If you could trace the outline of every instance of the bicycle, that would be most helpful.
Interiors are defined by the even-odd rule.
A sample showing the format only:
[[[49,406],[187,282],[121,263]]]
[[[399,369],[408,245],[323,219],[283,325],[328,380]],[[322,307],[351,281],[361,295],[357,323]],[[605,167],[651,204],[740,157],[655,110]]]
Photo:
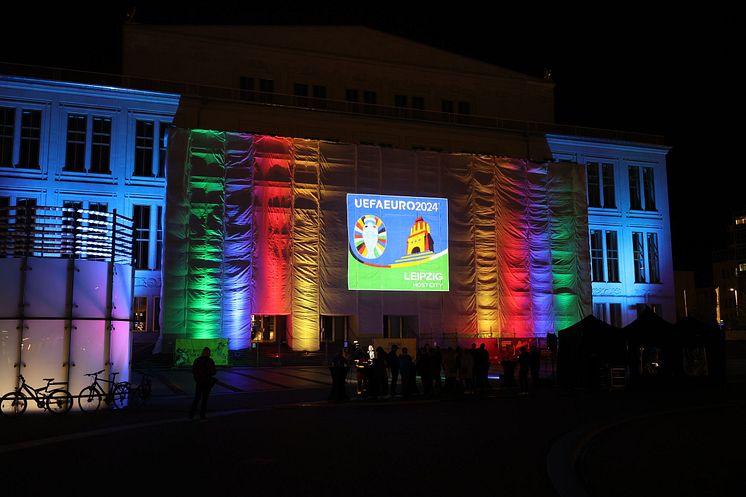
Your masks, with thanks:
[[[53,378],[44,378],[43,380],[47,382],[46,386],[39,388],[34,388],[28,385],[23,375],[18,375],[21,383],[13,392],[6,393],[0,400],[0,414],[10,417],[19,416],[26,411],[29,399],[34,400],[39,408],[48,411],[53,414],[66,414],[72,408],[73,398],[71,394],[63,388],[56,388],[50,391],[49,387],[55,385],[66,385],[66,382],[59,382],[55,383]]]
[[[121,409],[125,408],[130,388],[128,382],[116,382],[116,376],[118,372],[113,372],[111,381],[97,376],[105,371],[103,370],[93,373],[85,374],[85,376],[93,377],[91,385],[82,389],[78,397],[78,401],[80,409],[85,412],[92,412],[98,410],[102,401],[105,401],[107,405],[111,405],[116,408]],[[108,393],[105,391],[101,382],[109,383],[110,387]]]

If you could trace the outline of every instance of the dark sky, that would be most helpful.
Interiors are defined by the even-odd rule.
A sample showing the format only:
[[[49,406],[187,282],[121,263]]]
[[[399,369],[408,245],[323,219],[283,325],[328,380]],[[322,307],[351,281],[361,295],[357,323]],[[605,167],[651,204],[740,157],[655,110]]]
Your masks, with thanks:
[[[667,160],[675,269],[698,271],[698,280],[707,284],[712,249],[723,246],[728,223],[734,213],[746,208],[746,197],[741,192],[746,173],[739,151],[731,151],[739,145],[743,91],[736,92],[736,65],[741,58],[736,37],[740,31],[735,14],[682,10],[660,12],[636,11],[607,3],[600,12],[544,11],[540,19],[535,12],[518,14],[501,7],[488,13],[481,7],[460,3],[442,11],[402,6],[387,10],[382,4],[347,2],[343,7],[324,5],[298,7],[284,1],[263,5],[252,2],[198,2],[188,5],[139,5],[135,12],[135,22],[171,24],[351,24],[364,25],[535,76],[543,75],[544,66],[551,68],[556,86],[556,117],[560,123],[661,134],[672,149]],[[0,61],[118,72],[120,60],[120,27],[128,7],[115,1],[91,8],[47,6],[26,2],[29,6],[5,7],[0,26]]]

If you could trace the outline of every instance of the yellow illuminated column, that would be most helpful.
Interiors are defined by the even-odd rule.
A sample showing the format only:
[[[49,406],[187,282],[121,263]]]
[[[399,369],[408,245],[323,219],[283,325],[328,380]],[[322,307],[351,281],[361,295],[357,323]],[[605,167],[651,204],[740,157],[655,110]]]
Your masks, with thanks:
[[[321,236],[319,222],[319,154],[317,141],[295,139],[293,143],[294,154],[293,191],[293,254],[292,315],[291,332],[288,341],[293,350],[319,351],[319,248]]]

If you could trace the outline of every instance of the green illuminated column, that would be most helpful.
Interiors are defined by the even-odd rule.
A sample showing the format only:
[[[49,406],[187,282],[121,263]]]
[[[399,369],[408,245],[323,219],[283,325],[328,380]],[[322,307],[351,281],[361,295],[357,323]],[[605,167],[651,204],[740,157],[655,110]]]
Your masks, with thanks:
[[[577,322],[591,312],[591,293],[587,208],[586,203],[584,169],[576,164],[556,163],[549,166],[548,197],[550,216],[552,263],[552,282],[554,297],[555,331],[565,328]]]

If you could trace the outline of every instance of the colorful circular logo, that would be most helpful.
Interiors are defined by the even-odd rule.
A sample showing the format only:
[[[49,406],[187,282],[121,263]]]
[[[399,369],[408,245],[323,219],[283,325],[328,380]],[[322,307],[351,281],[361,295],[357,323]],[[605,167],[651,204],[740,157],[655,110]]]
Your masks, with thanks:
[[[375,259],[381,256],[385,250],[387,241],[387,233],[385,225],[381,219],[374,215],[364,215],[355,222],[354,237],[354,244],[356,249],[361,256],[367,259]]]

